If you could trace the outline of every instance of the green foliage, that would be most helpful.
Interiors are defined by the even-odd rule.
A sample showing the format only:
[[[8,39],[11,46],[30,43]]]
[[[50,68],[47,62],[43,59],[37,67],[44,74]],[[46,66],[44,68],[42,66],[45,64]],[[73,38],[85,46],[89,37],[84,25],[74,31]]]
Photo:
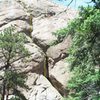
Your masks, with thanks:
[[[69,92],[70,90],[68,97],[67,96],[66,100],[100,100],[100,9],[99,9],[96,7],[85,7],[87,8],[81,7],[80,9],[79,16],[78,18],[73,21],[73,22],[69,24],[66,32],[64,33],[72,35],[72,44],[70,49],[69,50],[69,56],[68,60],[70,61],[71,67],[71,71],[72,71],[74,76],[72,78],[69,82],[68,86]]]
[[[10,100],[27,100],[21,92],[17,90],[18,91],[14,94],[17,94],[13,96]]]
[[[58,31],[51,33],[57,37],[57,40],[54,41],[50,43],[50,46],[55,45],[63,41],[63,40],[66,36],[67,31],[66,33],[67,30],[66,29],[68,28],[62,28],[64,29],[56,30]]]
[[[99,23],[100,17],[100,11],[96,10],[95,9],[95,13],[92,15],[91,15],[84,20],[84,22],[79,21],[81,22],[79,24],[78,22],[78,27],[79,25],[78,30],[76,27],[75,30],[76,32],[74,36],[73,37],[73,42],[72,46],[69,51],[70,51],[70,60],[72,60],[74,66],[71,67],[74,67],[80,64],[82,65],[82,63],[86,63],[87,61],[87,63],[91,61],[92,62],[99,63],[97,62],[97,58],[96,54],[97,55],[100,53],[99,48],[100,43],[99,41],[100,37],[99,35],[100,21]],[[79,18],[80,21],[82,18]],[[88,9],[87,10],[88,12]],[[99,58],[98,59],[99,61]]]
[[[96,8],[99,9],[100,9],[100,0],[91,0],[95,5]]]
[[[17,97],[13,97],[9,100],[21,100],[21,99]]]
[[[67,32],[66,28],[62,28],[64,29],[57,30],[56,32],[52,33],[57,37],[58,41],[59,42],[63,41],[63,39],[66,35],[66,30]]]
[[[74,99],[77,100],[89,100],[87,99],[91,98],[91,100],[99,100],[100,96],[99,92],[100,86],[99,87],[100,79],[99,81],[100,75],[100,73],[98,71],[92,72],[94,71],[86,69],[81,71],[80,72],[80,68],[76,68],[74,71],[74,75],[76,76],[72,77],[73,78],[69,81],[69,85],[68,85],[70,92],[69,97]],[[98,99],[93,99],[96,98]],[[69,98],[67,99],[69,100]],[[71,92],[72,91],[74,92]]]
[[[28,52],[24,46],[24,44],[26,40],[25,36],[21,33],[15,33],[15,31],[14,27],[10,27],[5,29],[0,33],[0,51],[3,57],[4,57],[4,61],[7,62],[9,59],[9,62],[15,61],[13,60],[17,58],[15,57],[17,57],[21,56],[19,57],[25,56],[29,53]]]
[[[69,82],[68,87],[67,87],[69,90],[70,91],[68,97],[67,96],[66,100],[100,100],[100,0],[90,0],[95,3],[93,7],[87,6],[89,7],[80,7],[79,17],[75,19],[69,24],[67,28],[61,29],[54,33],[57,36],[58,40],[56,43],[58,43],[62,41],[65,36],[71,35],[72,39],[72,44],[70,49],[69,50],[69,56],[67,60],[70,62],[71,66],[70,66],[74,76],[72,78]]]
[[[2,88],[1,88],[3,92],[2,93],[2,100],[4,100],[4,98],[5,94],[8,98],[9,92],[9,90],[13,90],[14,91],[14,95],[16,95],[21,98],[23,99],[21,100],[26,100],[26,99],[21,92],[17,90],[18,87],[28,89],[28,87],[29,86],[25,85],[25,81],[27,77],[26,76],[25,74],[19,73],[18,72],[16,69],[14,69],[12,64],[16,61],[27,56],[29,56],[29,53],[27,49],[25,48],[24,43],[27,41],[25,36],[23,35],[25,34],[19,33],[16,32],[14,27],[12,26],[10,27],[5,29],[1,32],[0,33],[0,54],[1,58],[4,62],[5,65],[1,68],[4,68],[4,70],[2,69],[0,69],[4,71],[4,75],[2,76],[1,76],[3,81]]]
[[[58,30],[55,32],[53,32],[53,36],[54,34],[57,38],[57,40],[52,43],[51,44],[51,45],[55,45],[63,41],[65,37],[67,37],[70,33],[71,35],[75,33],[74,31],[76,31],[72,28],[76,26],[76,22],[74,22],[75,21],[77,20],[75,20],[72,22],[68,24],[70,25],[67,26],[67,28],[63,28]]]
[[[15,94],[17,99],[20,100],[28,100],[26,98],[19,90],[15,89],[14,90],[14,94]],[[16,99],[15,98],[15,100],[16,100]]]
[[[13,89],[18,86],[22,88],[24,88],[28,89],[28,87],[29,86],[25,85],[25,80],[27,77],[25,74],[19,73],[15,71],[10,70],[6,70],[4,76],[5,81],[6,79],[6,84],[9,88],[10,90],[12,88]]]

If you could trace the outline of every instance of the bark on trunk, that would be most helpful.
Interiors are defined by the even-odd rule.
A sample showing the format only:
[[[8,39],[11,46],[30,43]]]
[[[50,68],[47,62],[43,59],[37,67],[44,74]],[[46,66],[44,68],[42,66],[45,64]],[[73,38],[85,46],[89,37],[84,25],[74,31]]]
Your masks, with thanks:
[[[5,95],[6,91],[5,90],[6,88],[5,83],[5,79],[3,82],[3,89],[2,96],[1,100],[4,100],[5,99]]]
[[[4,79],[3,82],[3,89],[2,96],[1,100],[5,100],[6,90],[7,86],[6,88],[6,79]],[[5,64],[5,70],[7,71],[9,68],[10,64],[8,62],[6,66]],[[7,97],[6,100],[8,100]]]
[[[7,88],[6,93],[6,100],[8,100],[9,92],[9,88]]]

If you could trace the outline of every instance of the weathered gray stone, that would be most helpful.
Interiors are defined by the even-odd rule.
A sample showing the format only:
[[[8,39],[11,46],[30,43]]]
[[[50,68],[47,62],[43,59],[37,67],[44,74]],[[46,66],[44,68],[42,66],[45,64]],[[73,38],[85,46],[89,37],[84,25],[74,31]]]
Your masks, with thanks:
[[[21,20],[15,20],[13,21],[12,21],[5,25],[0,28],[0,30],[4,30],[6,28],[10,27],[12,25],[13,27],[14,25],[17,31],[18,32],[22,32],[29,36],[30,36],[30,31],[32,27],[31,28],[30,24],[25,21]]]
[[[17,61],[13,63],[13,66],[20,71],[28,73],[28,72],[43,73],[43,68],[45,56],[41,49],[39,47],[32,43],[27,43],[29,44],[25,44],[25,46],[28,50],[30,52],[30,56],[28,57],[27,57],[20,59]]]
[[[30,77],[29,79],[29,83],[28,81],[29,86],[31,89],[27,92],[24,93],[28,95],[27,96],[28,100],[61,100],[62,97],[58,92],[51,84],[44,76],[40,75],[39,76],[35,74],[30,74],[32,75],[28,77]],[[38,77],[35,79],[36,78],[33,79],[32,77]]]
[[[64,40],[62,40],[64,41],[56,45],[50,47],[47,51],[47,55],[49,59],[49,62],[55,63],[64,58],[68,56],[68,52],[67,52],[71,44],[71,36],[69,36]]]
[[[70,71],[69,70],[69,65],[67,61],[65,60],[61,60],[55,64],[52,69],[49,69],[49,77],[51,81],[51,82],[56,89],[64,96],[66,96],[68,94],[67,90],[66,86],[67,88],[67,84],[70,79],[72,75]]]
[[[49,15],[47,14],[54,15],[58,12],[60,12],[65,8],[63,7],[62,7],[53,3],[51,0],[15,0],[21,3],[20,4],[24,6],[25,9],[26,7],[27,11],[31,12],[31,13],[34,17],[38,17],[42,15],[47,15],[45,16]]]
[[[26,33],[29,37],[32,30],[31,22],[30,21],[30,17],[28,13],[26,12],[25,11],[21,5],[15,1],[13,0],[2,0],[0,3],[0,8],[1,6],[0,13],[0,30],[4,30],[3,29],[8,27],[12,25],[15,26],[17,31],[19,32],[23,32]]]
[[[1,7],[3,7],[3,9],[0,10],[1,12],[0,12],[0,26],[2,26],[14,20],[25,20],[26,19],[27,20],[27,13],[23,9],[17,2],[10,0],[9,1],[8,0],[5,0],[3,1],[0,4]],[[8,1],[8,2],[7,1]],[[5,2],[6,2],[6,3]]]
[[[63,12],[57,15],[53,16],[43,17],[33,18],[33,30],[32,35],[33,41],[45,51],[46,51],[51,44],[52,43],[56,40],[58,39],[53,35],[53,32],[56,32],[58,29],[66,27],[69,21],[75,17],[76,12],[72,10],[68,10],[68,12]]]
[[[52,46],[47,50],[48,61],[49,73],[48,71],[49,75],[49,78],[54,87],[64,96],[66,96],[68,92],[67,92],[66,88],[69,78],[70,80],[71,74],[69,70],[69,64],[63,59],[66,58],[68,56],[68,52],[67,52],[69,48],[71,45],[71,36],[69,36],[63,40],[64,41],[56,45]]]
[[[53,41],[57,40],[57,39],[52,33],[61,28],[65,27],[71,19],[75,18],[75,17],[77,13],[75,10],[69,9],[66,8],[55,4],[49,0],[2,0],[0,3],[0,30],[2,30],[12,25],[14,25],[15,26],[17,31],[20,32],[24,32],[27,36],[28,40],[26,45],[25,43],[25,47],[30,51],[31,55],[30,57],[25,57],[25,59],[22,58],[12,64],[13,67],[17,69],[21,72],[25,72],[28,76],[26,83],[29,86],[30,90],[26,91],[22,89],[21,91],[25,96],[29,100],[61,100],[62,96],[60,95],[66,95],[67,92],[65,88],[66,85],[71,76],[71,72],[70,74],[68,69],[67,71],[68,65],[68,63],[61,59],[66,58],[68,54],[67,51],[70,46],[71,42],[71,40],[70,36],[67,38],[62,42],[54,46],[49,47]],[[49,68],[48,73],[47,71],[49,80],[42,75],[44,71],[44,65],[48,65],[49,66],[45,66]],[[4,58],[0,59],[0,67],[4,65]],[[45,62],[45,55],[43,51],[45,51],[45,52],[47,56],[47,60]],[[31,40],[28,36],[32,37],[32,42]],[[0,75],[3,75],[3,70],[1,74],[0,72]],[[33,27],[30,26],[33,24]],[[33,18],[33,22],[32,24],[32,20]]]

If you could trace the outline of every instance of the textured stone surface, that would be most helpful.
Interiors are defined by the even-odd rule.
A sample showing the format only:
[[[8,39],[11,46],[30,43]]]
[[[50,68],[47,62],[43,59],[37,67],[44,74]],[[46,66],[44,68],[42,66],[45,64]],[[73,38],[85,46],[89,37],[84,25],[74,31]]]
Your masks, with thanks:
[[[42,15],[47,15],[47,13],[51,13],[54,14],[58,12],[58,13],[62,11],[64,8],[64,7],[59,6],[55,4],[52,2],[50,1],[52,0],[15,0],[21,3],[20,4],[24,6],[25,9],[26,7],[28,12],[29,10],[34,17],[38,17]]]
[[[69,9],[66,8],[55,4],[49,0],[2,0],[0,3],[0,31],[12,25],[14,25],[15,26],[17,31],[20,32],[24,32],[27,36],[28,40],[26,45],[25,43],[25,47],[30,51],[31,55],[30,57],[25,57],[25,59],[22,58],[17,61],[13,63],[14,68],[18,69],[21,72],[26,72],[28,76],[26,83],[29,87],[31,89],[27,91],[22,89],[21,88],[22,93],[26,96],[28,100],[61,100],[62,96],[66,95],[67,91],[66,91],[65,87],[67,83],[70,78],[71,74],[68,69],[68,64],[65,60],[61,60],[68,56],[67,50],[70,47],[71,41],[70,35],[69,37],[65,39],[60,43],[54,46],[50,46],[53,41],[57,40],[57,39],[52,33],[57,31],[57,30],[66,26],[67,26],[68,22],[74,18],[76,17],[77,13],[75,10]],[[1,56],[1,53],[0,56],[0,67],[4,65],[4,60]],[[44,75],[44,67],[47,68],[48,79],[47,76]],[[0,75],[3,75],[3,70],[2,72],[1,70]]]
[[[13,64],[15,67],[17,69],[24,72],[32,72],[39,73],[43,73],[43,69],[44,61],[45,57],[43,52],[42,51],[39,47],[32,43],[27,43],[29,44],[25,44],[26,49],[27,48],[31,55],[29,57],[23,58],[13,63]]]
[[[18,32],[23,32],[27,34],[28,35],[29,35],[31,31],[30,31],[32,27],[31,26],[29,20],[30,22],[30,18],[27,12],[25,12],[23,8],[20,4],[13,0],[2,0],[0,4],[1,9],[0,10],[0,30],[1,30],[8,27],[12,25],[15,26]]]
[[[51,72],[49,72],[51,76],[53,76],[62,84],[63,84],[64,87],[66,87],[67,82],[70,78],[69,64],[65,61],[67,60],[62,60],[58,62],[57,62],[54,67],[49,71]]]
[[[69,78],[70,80],[71,74],[69,70],[69,65],[64,58],[66,58],[68,56],[68,52],[67,51],[69,48],[71,44],[71,37],[69,36],[66,38],[60,43],[56,45],[52,46],[48,49],[46,55],[47,53],[48,59],[49,73],[49,77],[51,81],[51,82],[56,89],[64,96],[66,96],[68,92],[67,92],[66,88]]]
[[[22,32],[28,35],[29,37],[30,35],[30,31],[31,27],[30,24],[25,21],[21,20],[16,20],[12,21],[5,25],[0,28],[0,30],[2,30],[6,28],[12,26],[10,25],[15,26],[15,27],[17,31],[18,32]]]
[[[70,73],[69,68],[69,64],[65,61],[67,60],[61,60],[55,64],[52,69],[49,70],[49,75],[51,82],[56,89],[64,96],[66,96],[68,92],[67,93],[66,87],[68,82],[71,77],[72,74]]]
[[[52,60],[51,59],[53,59],[54,61],[53,61],[54,63],[58,62],[60,60],[68,56],[68,52],[67,52],[71,44],[71,36],[69,36],[65,40],[63,40],[64,41],[56,45],[52,46],[47,50],[47,56],[48,56],[48,58],[49,58],[50,62],[52,62]],[[50,58],[52,58],[50,59]],[[55,52],[56,51],[56,52]]]
[[[61,100],[62,97],[59,93],[51,84],[44,76],[40,75],[38,77],[35,73],[32,77],[32,75],[32,73],[30,77],[31,79],[30,80],[32,81],[30,81],[27,83],[31,82],[29,86],[30,88],[31,86],[30,92],[29,90],[27,94],[26,92],[28,99],[29,100]],[[33,80],[31,80],[33,79],[31,78],[35,76],[36,77],[37,76],[37,78],[34,82],[35,77]]]
[[[33,40],[35,43],[46,51],[48,47],[49,47],[51,43],[57,39],[52,33],[57,31],[58,29],[66,27],[69,21],[75,17],[76,13],[74,10],[69,10],[69,8],[67,12],[63,12],[57,15],[50,16],[46,17],[43,17],[33,18],[33,29],[32,36]]]

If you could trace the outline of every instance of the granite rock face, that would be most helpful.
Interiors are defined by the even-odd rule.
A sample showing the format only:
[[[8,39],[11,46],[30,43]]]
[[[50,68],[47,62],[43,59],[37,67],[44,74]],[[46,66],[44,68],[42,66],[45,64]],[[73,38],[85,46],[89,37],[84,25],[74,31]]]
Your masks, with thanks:
[[[13,0],[2,0],[0,3],[0,8],[1,6],[0,13],[0,30],[2,30],[12,25],[15,26],[17,31],[19,32],[23,32],[28,35],[29,35],[31,31],[29,30],[31,30],[31,26],[29,20],[30,22],[30,18],[27,12],[25,12],[23,8],[20,4]]]
[[[43,67],[44,63],[45,55],[41,49],[42,48],[40,48],[36,45],[32,43],[28,43],[26,44],[25,45],[25,46],[29,52],[30,54],[30,56],[20,59],[17,61],[13,63],[13,67],[14,65],[17,70],[27,73],[30,72],[34,73],[33,72],[37,73],[41,73],[42,75],[43,71]]]
[[[60,14],[56,13],[55,15],[49,15],[49,14],[46,16],[42,16],[34,18],[33,19],[33,31],[31,35],[32,35],[32,38],[34,42],[35,43],[39,46],[45,51],[46,51],[55,40],[56,40],[58,39],[54,36],[56,35],[53,35],[53,32],[55,32],[59,29],[66,27],[69,21],[73,19],[76,15],[76,12],[73,10],[69,10],[69,8],[67,12],[63,12],[64,10],[63,8],[62,13],[58,13]]]
[[[52,85],[58,90],[61,95],[66,96],[67,96],[68,92],[66,87],[68,82],[71,77],[72,74],[71,73],[69,70],[69,64],[65,61],[67,60],[61,60],[57,62],[49,71],[49,75]]]
[[[68,56],[68,50],[71,44],[71,36],[69,36],[66,38],[60,43],[56,45],[52,46],[48,49],[46,53],[49,59],[50,58],[54,60],[54,64],[55,63]],[[55,53],[55,51],[56,51],[56,52]]]
[[[25,59],[22,58],[12,64],[14,67],[16,69],[27,74],[28,78],[26,82],[26,83],[29,87],[29,90],[27,91],[23,89],[20,89],[25,96],[28,100],[62,100],[62,97],[67,95],[66,85],[71,76],[71,74],[69,71],[69,65],[66,61],[65,59],[68,55],[68,48],[70,47],[71,43],[71,35],[66,38],[60,43],[54,46],[50,45],[58,38],[52,33],[55,32],[59,29],[66,27],[69,21],[75,18],[77,14],[77,11],[58,5],[54,3],[50,0],[3,0],[1,1],[0,2],[0,31],[12,25],[16,27],[16,31],[25,34],[28,40],[25,44],[25,46],[28,50],[30,52],[30,56],[29,57],[25,57]],[[0,59],[0,69],[4,64],[4,63],[3,59]],[[0,75],[2,75],[4,71],[0,71]],[[9,98],[13,96],[12,94]],[[0,83],[1,85],[1,80]]]
[[[30,74],[29,78],[30,76],[28,84],[30,83],[29,87],[31,88],[29,92],[27,94],[28,100],[61,100],[62,98],[61,94],[57,91],[47,79],[42,75]],[[33,80],[32,77],[35,77]]]

